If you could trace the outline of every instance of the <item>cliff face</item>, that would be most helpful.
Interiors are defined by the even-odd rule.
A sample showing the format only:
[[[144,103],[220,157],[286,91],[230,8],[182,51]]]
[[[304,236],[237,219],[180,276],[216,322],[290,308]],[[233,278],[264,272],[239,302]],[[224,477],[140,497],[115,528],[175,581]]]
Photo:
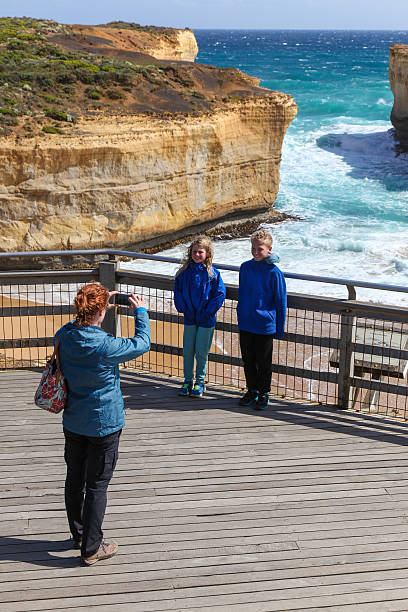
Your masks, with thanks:
[[[231,214],[265,210],[275,201],[279,185],[279,167],[283,137],[298,108],[290,96],[274,92],[257,97],[251,97],[204,115],[166,118],[131,115],[92,119],[79,118],[74,133],[27,140],[13,137],[0,139],[0,251],[72,248],[146,246],[199,223],[220,219]]]
[[[56,33],[51,32],[47,37],[49,41],[64,48],[78,52],[97,54],[106,56],[122,54],[132,54],[137,53],[147,55],[160,60],[173,60],[194,61],[198,53],[198,46],[193,31],[188,29],[178,29],[150,27],[145,28],[139,27],[135,29],[126,24],[121,27],[119,23],[103,26],[83,25],[73,25],[65,28],[65,31]]]
[[[394,103],[391,115],[391,121],[396,130],[398,139],[408,141],[408,45],[395,44],[390,47],[389,66],[389,74],[391,89],[394,95]]]
[[[187,61],[194,61],[198,53],[198,46],[193,32],[189,30],[176,30],[175,42],[171,44],[168,43],[162,38],[159,43],[154,40],[152,46],[146,49],[147,53],[158,59],[182,60]]]

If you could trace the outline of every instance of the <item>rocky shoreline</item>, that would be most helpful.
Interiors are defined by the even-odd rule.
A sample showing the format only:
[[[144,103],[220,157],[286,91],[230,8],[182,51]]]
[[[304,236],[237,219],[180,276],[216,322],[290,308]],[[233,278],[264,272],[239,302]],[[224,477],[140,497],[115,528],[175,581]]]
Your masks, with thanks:
[[[201,224],[194,226],[194,228],[187,228],[185,233],[181,237],[176,237],[154,246],[148,246],[140,249],[142,253],[154,254],[171,248],[185,242],[188,242],[201,233],[206,235],[215,240],[227,240],[248,237],[263,224],[275,224],[287,221],[299,221],[299,217],[272,209],[267,212],[263,212],[249,217],[230,218],[219,223]],[[189,232],[188,229],[195,230]]]

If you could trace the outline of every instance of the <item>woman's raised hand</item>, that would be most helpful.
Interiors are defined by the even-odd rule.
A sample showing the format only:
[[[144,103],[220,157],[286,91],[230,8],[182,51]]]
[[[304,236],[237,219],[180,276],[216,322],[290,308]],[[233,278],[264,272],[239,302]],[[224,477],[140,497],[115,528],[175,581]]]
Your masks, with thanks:
[[[129,303],[130,301],[129,308],[132,312],[133,311],[137,308],[141,307],[145,307],[144,301],[143,297],[140,297],[132,293],[131,293],[129,297]]]
[[[108,295],[109,295],[108,299],[108,303],[106,309],[109,310],[113,308],[115,308],[115,303],[110,303],[111,297],[119,293],[119,291],[115,290],[114,291],[110,291]]]

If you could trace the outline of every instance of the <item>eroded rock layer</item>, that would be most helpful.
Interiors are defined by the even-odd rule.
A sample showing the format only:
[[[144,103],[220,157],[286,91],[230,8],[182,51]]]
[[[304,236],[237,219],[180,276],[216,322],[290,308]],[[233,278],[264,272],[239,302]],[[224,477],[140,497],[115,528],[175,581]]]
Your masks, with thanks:
[[[213,112],[199,116],[175,117],[170,119],[133,115],[79,120],[74,134],[26,140],[12,137],[0,139],[0,250],[7,251],[49,249],[144,246],[162,240],[178,231],[190,232],[193,225],[244,212],[249,214],[269,208],[276,198],[279,186],[279,169],[282,141],[287,128],[296,114],[297,106],[289,95],[271,92],[262,96],[249,98]]]
[[[397,136],[401,141],[408,141],[408,45],[399,44],[395,44],[390,47],[389,66],[389,74],[391,89],[394,95],[394,103],[391,115],[391,121],[396,130]]]

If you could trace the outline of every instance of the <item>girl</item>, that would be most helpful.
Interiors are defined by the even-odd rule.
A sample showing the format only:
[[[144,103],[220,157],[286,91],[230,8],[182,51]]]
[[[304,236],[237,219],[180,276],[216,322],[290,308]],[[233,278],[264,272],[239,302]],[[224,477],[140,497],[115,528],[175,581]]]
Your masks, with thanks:
[[[203,393],[209,352],[214,332],[216,320],[216,313],[220,308],[225,298],[226,292],[225,287],[218,270],[212,266],[214,250],[211,241],[207,236],[198,236],[189,247],[185,260],[176,275],[174,289],[174,301],[177,311],[184,314],[183,354],[184,370],[184,383],[178,392],[180,396],[202,397]],[[196,361],[196,376],[194,386],[194,357]]]

